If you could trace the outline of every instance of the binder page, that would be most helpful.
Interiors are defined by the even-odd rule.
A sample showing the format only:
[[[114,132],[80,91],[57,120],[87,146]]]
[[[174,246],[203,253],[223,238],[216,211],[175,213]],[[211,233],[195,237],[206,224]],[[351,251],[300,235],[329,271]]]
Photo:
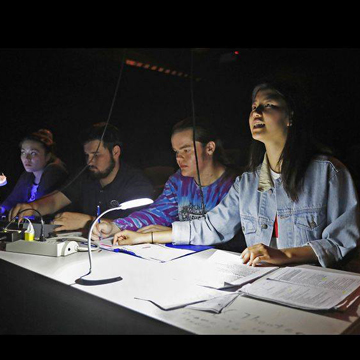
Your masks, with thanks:
[[[233,254],[229,253],[225,251],[218,250],[207,260],[208,264],[212,266],[217,278],[223,282],[223,286],[226,287],[226,285],[236,286],[243,285],[247,283],[255,280],[279,268],[277,267],[254,267],[243,264],[240,256]],[[205,285],[205,282],[202,283]]]
[[[291,306],[309,310],[327,310],[332,309],[342,302],[360,286],[360,276],[339,273],[325,272],[320,269],[316,270],[300,268],[293,268],[288,267],[278,270],[266,277],[252,284],[248,284],[240,289],[246,295],[280,303]]]

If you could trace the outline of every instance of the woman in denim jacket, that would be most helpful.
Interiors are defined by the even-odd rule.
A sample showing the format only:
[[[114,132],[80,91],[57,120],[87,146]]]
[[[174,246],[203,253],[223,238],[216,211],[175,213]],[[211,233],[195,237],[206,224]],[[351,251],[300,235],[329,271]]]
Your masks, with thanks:
[[[239,230],[244,233],[247,248],[243,252],[241,256],[244,263],[255,266],[261,262],[277,265],[317,263],[324,267],[334,266],[355,248],[360,237],[360,220],[357,194],[350,174],[342,163],[320,151],[309,138],[302,113],[306,108],[295,106],[294,97],[290,97],[280,86],[264,83],[255,87],[252,98],[252,107],[249,119],[249,125],[254,142],[251,149],[249,171],[238,177],[226,197],[202,219],[185,222],[176,222],[172,224],[172,231],[158,232],[147,234],[137,232],[123,231],[114,236],[114,243],[124,244],[135,244],[147,242],[204,245],[212,245],[229,241]]]

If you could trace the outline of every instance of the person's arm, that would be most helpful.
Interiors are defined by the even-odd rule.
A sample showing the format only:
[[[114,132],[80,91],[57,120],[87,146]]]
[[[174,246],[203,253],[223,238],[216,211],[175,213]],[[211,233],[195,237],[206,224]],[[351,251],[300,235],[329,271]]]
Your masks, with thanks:
[[[97,241],[101,238],[107,238],[112,236],[119,232],[119,228],[115,223],[110,220],[106,220],[102,219],[99,223],[94,226],[93,229],[91,236],[92,240]]]
[[[172,225],[172,243],[176,245],[214,245],[227,242],[233,238],[240,229],[241,225],[240,210],[239,206],[240,196],[239,184],[240,184],[240,177],[238,177],[230,189],[228,193],[219,204],[210,211],[202,218],[190,221],[174,222]]]
[[[163,231],[146,233],[132,232],[134,231],[125,230],[120,232],[119,232],[114,235],[113,244],[116,245],[133,245],[146,243],[153,244],[164,244],[172,242],[172,230]]]
[[[177,221],[172,224],[172,230],[152,232],[135,232],[127,230],[121,231],[115,234],[114,239],[114,243],[124,245],[128,245],[144,243],[172,243],[176,245],[211,245],[231,240],[240,228],[239,197],[238,183],[235,183],[223,200],[214,208],[206,214],[204,218],[188,221]]]
[[[135,211],[125,218],[120,218],[113,221],[117,225],[118,229],[136,231],[141,228],[151,225],[158,225],[166,227],[170,227],[173,222],[178,220],[178,201],[175,188],[173,182],[169,179],[165,185],[162,193],[154,202],[154,203],[139,211]]]
[[[37,190],[36,199],[38,199],[57,190],[60,190],[60,187],[64,184],[68,177],[68,173],[62,165],[57,162],[48,165],[45,169],[43,173]]]
[[[156,224],[165,227],[171,226],[171,223],[178,218],[178,207],[177,200],[172,184],[171,186],[169,180],[165,185],[163,192],[154,203],[144,209],[135,212],[124,218],[115,219],[112,223],[103,220],[94,226],[92,234],[92,240],[98,240],[101,238],[105,238],[110,237],[122,230],[138,231],[140,229],[147,229],[152,227],[150,226]]]
[[[24,203],[18,204],[11,209],[9,213],[9,221],[19,214],[19,219],[20,220],[25,216],[29,216],[36,215],[36,212],[32,211],[31,209],[37,210],[41,215],[45,215],[52,214],[58,211],[64,207],[70,204],[71,202],[62,192],[56,191],[54,193],[50,194],[30,203]],[[20,214],[20,212],[27,209],[30,211],[25,211]]]
[[[23,172],[20,176],[14,187],[11,192],[7,197],[2,203],[1,205],[4,209],[4,213],[6,211],[10,211],[12,207],[14,207],[16,204],[21,203],[28,201],[27,194],[27,190],[32,180],[30,180],[30,174],[26,172]]]
[[[247,248],[242,252],[241,257],[244,264],[251,266],[255,266],[261,262],[265,262],[269,264],[280,266],[282,265],[295,264],[317,263],[318,261],[317,257],[313,249],[309,246],[294,248],[278,249],[272,248],[261,243]]]
[[[272,264],[277,265],[317,263],[324,267],[328,267],[340,261],[351,251],[356,248],[357,243],[360,239],[360,213],[358,205],[358,197],[350,174],[344,166],[341,169],[336,171],[329,180],[328,185],[327,214],[327,224],[322,233],[322,238],[310,241],[303,247],[298,247],[282,249],[274,249],[262,244],[257,244],[244,250],[242,257],[243,261],[249,265],[255,265],[262,261]]]
[[[75,230],[84,229],[91,223],[95,220],[95,217],[87,214],[75,212],[64,212],[56,215],[51,224],[57,225],[53,232],[67,231],[71,231]]]
[[[357,247],[357,245],[360,240],[360,213],[358,199],[358,195],[354,183],[348,170],[343,165],[330,179],[328,183],[327,218],[327,224],[322,233],[322,239],[311,241],[306,245],[311,246],[316,255],[321,266],[328,267],[344,259],[344,257]]]

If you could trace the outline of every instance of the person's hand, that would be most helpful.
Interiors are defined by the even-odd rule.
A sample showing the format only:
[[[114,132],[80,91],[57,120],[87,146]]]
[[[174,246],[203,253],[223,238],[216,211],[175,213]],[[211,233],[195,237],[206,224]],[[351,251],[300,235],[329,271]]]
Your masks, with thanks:
[[[260,262],[264,262],[275,265],[283,265],[289,262],[289,258],[287,256],[283,251],[278,249],[272,248],[261,243],[260,243],[253,246],[249,247],[244,250],[240,256],[244,264],[251,266],[257,266]]]
[[[101,222],[96,224],[93,228],[92,234],[91,236],[92,240],[98,241],[101,238],[107,238],[113,235],[118,232],[119,232],[119,228],[112,222],[111,221],[101,220]]]
[[[168,227],[160,225],[148,225],[150,226],[146,226],[137,230],[138,233],[149,233],[154,232],[167,231],[173,229],[170,227]]]
[[[31,216],[37,213],[33,211],[30,209],[34,209],[34,206],[30,203],[20,203],[18,204],[10,210],[8,217],[8,219],[9,221],[18,216],[18,222],[20,223],[25,216]],[[28,209],[30,210],[28,211],[24,211]]]
[[[126,230],[118,232],[114,235],[113,244],[114,245],[133,245],[145,243],[151,243],[151,238],[150,234],[144,234],[127,230]]]
[[[51,224],[58,225],[54,230],[54,232],[57,232],[67,230],[77,230],[85,228],[88,223],[89,222],[93,221],[93,217],[89,215],[80,213],[69,212],[65,212],[57,214]]]

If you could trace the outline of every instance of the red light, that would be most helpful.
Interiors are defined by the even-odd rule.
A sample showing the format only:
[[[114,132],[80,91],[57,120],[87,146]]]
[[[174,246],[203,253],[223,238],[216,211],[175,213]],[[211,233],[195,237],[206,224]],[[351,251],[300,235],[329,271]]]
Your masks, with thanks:
[[[239,55],[239,52],[237,51],[234,52],[235,55]]]
[[[131,66],[135,66],[136,64],[136,62],[132,60],[128,59],[126,59],[126,64]]]

